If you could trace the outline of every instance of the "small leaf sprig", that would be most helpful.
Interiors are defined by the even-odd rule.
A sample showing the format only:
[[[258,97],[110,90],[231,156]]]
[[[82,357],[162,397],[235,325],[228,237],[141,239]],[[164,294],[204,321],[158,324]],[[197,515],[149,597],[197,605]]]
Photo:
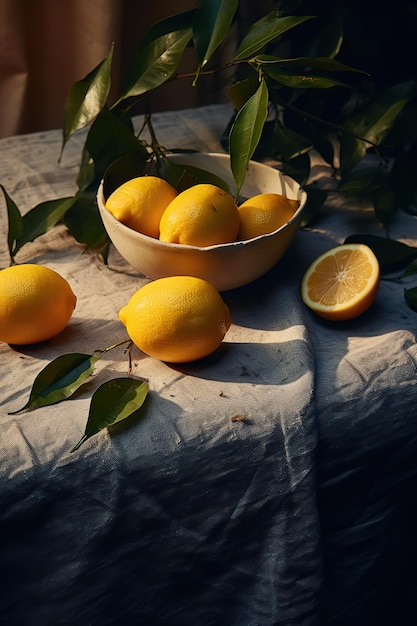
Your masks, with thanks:
[[[64,354],[51,361],[39,372],[34,381],[26,404],[18,410],[8,413],[14,415],[26,410],[56,404],[72,397],[82,386],[93,372],[95,365],[100,359],[102,355],[119,346],[128,343],[127,351],[129,362],[127,376],[110,379],[101,384],[94,392],[91,399],[88,417],[84,433],[78,442],[71,448],[70,453],[78,450],[85,441],[105,428],[129,418],[135,418],[142,415],[142,407],[148,394],[149,386],[146,380],[132,378],[131,374],[132,370],[131,351],[133,344],[130,339],[116,343],[102,350],[96,350],[93,354],[75,353]]]

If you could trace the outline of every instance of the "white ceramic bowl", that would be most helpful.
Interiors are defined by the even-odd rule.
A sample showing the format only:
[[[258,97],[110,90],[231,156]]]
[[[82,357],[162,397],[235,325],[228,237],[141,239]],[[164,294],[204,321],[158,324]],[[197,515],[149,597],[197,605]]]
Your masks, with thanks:
[[[274,168],[251,160],[241,192],[242,197],[247,198],[262,193],[278,193],[290,198],[299,200],[300,206],[290,220],[274,232],[251,239],[201,248],[189,245],[166,243],[142,234],[129,228],[120,222],[106,209],[102,182],[98,190],[97,200],[100,213],[106,230],[114,246],[129,264],[148,278],[154,279],[174,275],[190,275],[203,278],[210,282],[220,291],[230,290],[248,284],[261,276],[276,264],[288,249],[299,227],[306,200],[306,193],[296,181]],[[210,172],[220,177],[229,184],[233,196],[235,188],[230,166],[230,155],[217,153],[170,154],[169,158],[178,163],[192,165]]]

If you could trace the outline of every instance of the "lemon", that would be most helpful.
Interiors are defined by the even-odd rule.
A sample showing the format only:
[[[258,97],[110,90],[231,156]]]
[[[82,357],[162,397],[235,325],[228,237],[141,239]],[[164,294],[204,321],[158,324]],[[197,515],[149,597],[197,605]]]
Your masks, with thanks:
[[[380,278],[380,269],[378,261],[372,250],[364,244],[343,244],[330,249],[315,259],[306,270],[301,283],[301,294],[303,302],[318,315],[329,320],[347,320],[358,316],[367,310],[375,299],[379,288]]]
[[[47,267],[34,264],[21,264],[4,269],[0,271],[0,341],[11,344],[22,345],[37,343],[52,338],[65,328],[76,306],[76,298],[68,282],[57,272]]]
[[[168,206],[162,216],[160,223],[160,240],[172,243],[177,243],[202,247],[231,242],[236,239],[240,224],[238,209],[234,199],[230,194],[215,185],[203,183],[195,185],[179,193],[176,197]]]
[[[238,239],[245,240],[273,232],[290,220],[299,206],[299,201],[287,198],[281,194],[271,193],[262,193],[254,196],[239,205],[240,225]]]
[[[131,179],[120,186],[110,195],[105,204],[106,208],[118,220],[130,228],[154,238],[159,238],[159,223],[162,215],[168,205],[177,195],[177,190],[161,177],[150,176],[142,176]]]
[[[119,312],[119,318],[126,327],[129,336],[140,350],[150,356],[163,361],[177,363],[194,361],[210,354],[220,346],[231,324],[230,311],[218,292],[211,283],[199,278],[187,276],[173,276],[155,280],[143,286],[131,297],[129,301]]]

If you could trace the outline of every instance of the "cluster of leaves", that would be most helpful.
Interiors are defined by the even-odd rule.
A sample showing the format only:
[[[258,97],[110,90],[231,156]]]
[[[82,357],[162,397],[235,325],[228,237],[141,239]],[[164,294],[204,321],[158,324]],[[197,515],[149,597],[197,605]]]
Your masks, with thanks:
[[[180,149],[161,146],[153,129],[151,110],[144,114],[142,127],[135,131],[132,110],[164,83],[180,78],[179,69],[186,48],[195,48],[196,68],[190,79],[195,87],[209,73],[234,70],[229,95],[235,111],[223,138],[223,145],[229,152],[237,197],[243,184],[249,160],[273,157],[279,161],[283,170],[305,187],[308,197],[305,223],[317,217],[330,192],[364,199],[373,206],[382,224],[387,227],[399,208],[417,215],[417,169],[416,80],[408,79],[379,88],[365,72],[338,59],[344,43],[344,23],[337,4],[329,11],[327,5],[319,17],[301,12],[303,1],[283,0],[250,26],[237,43],[231,58],[218,67],[214,62],[214,54],[229,38],[235,21],[239,21],[239,0],[200,0],[198,8],[169,16],[154,24],[145,35],[130,63],[120,95],[109,103],[113,54],[113,46],[105,59],[84,78],[73,85],[68,96],[64,122],[61,155],[74,133],[87,129],[77,180],[77,192],[74,196],[44,201],[23,215],[2,184],[8,215],[8,246],[11,262],[24,245],[62,221],[77,241],[100,252],[106,260],[109,241],[97,210],[96,195],[99,184],[104,179],[106,195],[127,179],[154,169],[161,172],[178,190],[194,183],[212,179],[210,173],[173,164],[165,156]],[[148,392],[148,382],[134,379],[129,376],[106,381],[93,393],[85,433],[71,451],[75,451],[89,438],[104,428],[139,415]],[[100,358],[100,350],[92,354],[66,354],[52,361],[36,377],[27,402],[18,412],[67,400],[80,390]],[[417,248],[386,238],[353,234],[347,241],[360,241],[370,246],[377,255],[383,275],[401,271],[394,281],[417,273]],[[334,172],[331,188],[314,185],[311,175],[312,153],[318,153]],[[406,302],[417,311],[417,288],[405,289]],[[363,166],[364,159],[370,152],[376,157]],[[281,52],[289,50],[297,55],[290,58]]]
[[[128,350],[129,358],[129,374],[125,377],[113,378],[101,384],[92,395],[85,431],[80,440],[71,448],[70,453],[78,450],[85,441],[102,430],[126,420],[131,420],[142,416],[143,412],[142,408],[148,393],[148,383],[143,380],[132,378],[130,374],[131,366],[130,355],[131,341],[127,340],[110,346],[104,350],[96,350],[94,354],[72,353],[59,356],[44,367],[36,377],[32,386],[28,400],[22,408],[8,414],[16,414],[29,409],[34,409],[59,403],[72,397],[79,391],[93,372],[95,365],[103,353],[113,349],[124,343],[130,342]]]
[[[235,112],[222,140],[230,155],[237,196],[243,184],[249,159],[271,157],[279,161],[283,170],[306,188],[308,197],[305,222],[318,216],[318,212],[330,193],[360,197],[372,205],[382,224],[387,227],[399,208],[417,215],[417,169],[416,80],[408,78],[380,89],[363,70],[339,59],[345,43],[343,17],[337,2],[318,16],[301,12],[303,1],[283,0],[252,24],[238,41],[230,59],[220,67],[214,62],[215,54],[235,31],[232,25],[240,20],[238,0],[201,0],[196,9],[172,15],[154,24],[145,35],[128,67],[120,95],[110,103],[113,45],[106,58],[85,77],[73,85],[68,96],[64,121],[61,157],[67,143],[76,132],[87,129],[77,180],[77,192],[74,196],[44,201],[23,214],[2,184],[9,224],[7,240],[11,263],[24,245],[62,221],[77,241],[100,252],[106,260],[109,241],[97,210],[96,195],[99,184],[104,178],[106,195],[126,180],[156,167],[177,189],[210,178],[209,173],[190,168],[186,171],[166,159],[166,153],[181,150],[160,145],[154,131],[150,109],[143,117],[143,125],[136,131],[132,114],[137,103],[148,99],[150,93],[167,82],[180,78],[179,69],[186,48],[195,48],[196,68],[190,79],[195,87],[208,73],[234,71],[229,93]],[[138,414],[149,390],[146,382],[129,377],[106,381],[93,394],[85,433],[72,451],[101,429]],[[28,401],[21,410],[31,409],[66,400],[82,387],[100,357],[96,354],[63,355],[46,366],[36,378]],[[349,240],[366,242],[377,254],[383,273],[402,269],[397,279],[416,273],[417,249],[385,238],[353,235]],[[314,151],[330,166],[334,173],[331,189],[312,184],[311,168]],[[407,302],[417,311],[417,289],[404,290]],[[364,159],[370,152],[376,157],[363,166]]]
[[[343,24],[339,16],[316,20],[317,28],[309,39],[301,29],[315,22],[315,16],[290,14],[297,2],[281,2],[283,9],[273,8],[251,25],[236,44],[233,54],[219,68],[213,61],[215,53],[230,36],[234,23],[240,19],[238,0],[200,0],[198,8],[169,16],[155,23],[144,36],[128,67],[120,95],[109,103],[113,51],[84,78],[73,85],[68,96],[63,129],[62,152],[73,134],[87,127],[87,132],[77,179],[77,193],[73,196],[45,201],[22,214],[3,186],[9,220],[8,243],[11,261],[21,248],[59,222],[63,222],[78,242],[99,250],[106,259],[109,241],[97,210],[95,193],[103,177],[108,192],[127,179],[149,170],[151,165],[165,166],[166,176],[178,186],[184,173],[173,170],[164,157],[168,150],[159,144],[152,125],[151,112],[145,113],[140,131],[134,129],[132,111],[138,102],[146,100],[151,92],[167,82],[179,78],[179,68],[186,47],[195,49],[196,69],[190,79],[195,86],[208,73],[234,70],[229,96],[236,112],[228,127],[225,139],[238,194],[244,180],[248,162],[251,158],[276,157],[282,164],[282,169],[306,187],[308,194],[307,221],[313,217],[327,198],[329,191],[309,184],[312,150],[318,152],[334,169],[338,193],[368,197],[384,224],[389,223],[397,206],[414,211],[417,198],[415,172],[417,125],[408,123],[414,113],[416,81],[408,80],[379,92],[358,90],[354,80],[363,73],[336,59],[343,42]],[[357,167],[371,149],[379,157],[376,166],[361,170]],[[283,42],[295,54],[300,47],[301,40],[308,53],[289,58],[279,52]],[[192,182],[204,180],[204,173],[193,171]],[[388,168],[384,148],[395,157]],[[336,155],[333,138],[339,139],[340,151]]]

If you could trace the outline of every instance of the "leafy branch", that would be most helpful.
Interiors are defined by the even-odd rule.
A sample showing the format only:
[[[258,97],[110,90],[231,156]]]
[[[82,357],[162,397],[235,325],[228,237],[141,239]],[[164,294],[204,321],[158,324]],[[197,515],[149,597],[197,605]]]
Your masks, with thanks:
[[[142,406],[148,394],[148,382],[131,378],[132,369],[131,354],[132,342],[128,339],[117,343],[102,350],[96,350],[93,354],[73,353],[62,355],[50,362],[39,372],[34,381],[27,401],[23,407],[8,414],[13,415],[29,409],[34,409],[51,405],[70,399],[85,383],[92,374],[95,366],[103,354],[125,343],[130,343],[126,351],[128,355],[128,371],[127,376],[108,380],[99,386],[92,395],[87,422],[83,436],[72,448],[70,452],[76,451],[85,441],[105,428],[129,418],[133,419],[142,415]]]
[[[314,15],[301,13],[305,3],[290,0],[271,3],[271,10],[254,22],[240,35],[233,26],[241,20],[239,1],[200,0],[197,8],[171,15],[153,24],[140,42],[127,67],[119,95],[109,102],[114,44],[104,59],[70,89],[65,110],[60,158],[72,136],[83,128],[87,131],[76,182],[78,189],[74,196],[45,201],[32,208],[23,215],[4,187],[0,184],[5,199],[9,226],[7,240],[11,263],[22,247],[62,221],[78,242],[98,252],[107,260],[109,240],[98,213],[95,196],[100,182],[104,178],[106,194],[126,180],[155,168],[177,186],[202,182],[207,173],[183,167],[181,171],[167,164],[166,154],[182,148],[161,146],[157,138],[149,105],[151,93],[164,84],[187,79],[196,87],[209,73],[226,72],[230,83],[227,93],[235,111],[223,136],[223,147],[229,152],[237,195],[243,183],[249,160],[271,157],[278,161],[282,170],[297,180],[307,191],[307,203],[303,225],[319,218],[330,191],[311,180],[312,154],[319,155],[333,173],[331,190],[354,202],[358,198],[372,206],[382,225],[387,229],[399,208],[417,215],[417,127],[416,123],[417,85],[414,74],[402,76],[402,81],[382,85],[368,72],[345,61],[344,50],[354,47],[340,11],[315,10]],[[195,71],[181,75],[180,64],[186,49],[195,51]],[[142,124],[135,131],[133,111],[144,102],[146,110]],[[368,39],[360,44],[371,53],[377,44]],[[364,159],[370,153],[378,157],[364,166]],[[215,54],[223,49],[222,62],[217,62]],[[230,51],[230,40],[234,41],[234,50]]]
[[[363,73],[335,59],[340,47],[326,41],[318,28],[316,36],[324,41],[322,48],[327,48],[327,55],[283,57],[278,53],[280,41],[307,23],[316,21],[314,16],[286,14],[275,8],[250,26],[229,58],[220,66],[213,61],[214,54],[230,37],[233,24],[239,17],[239,2],[201,0],[197,9],[171,15],[153,24],[140,43],[127,68],[121,93],[109,103],[114,44],[106,57],[90,72],[70,88],[65,111],[60,158],[74,133],[88,127],[77,180],[78,191],[74,196],[44,202],[32,208],[23,216],[3,186],[9,221],[8,242],[11,262],[22,247],[60,222],[64,223],[77,241],[100,252],[106,261],[109,241],[97,210],[95,194],[102,178],[108,179],[106,187],[110,190],[128,178],[147,171],[152,163],[160,167],[168,150],[158,143],[149,111],[139,133],[135,133],[131,112],[156,89],[165,83],[184,78],[178,71],[185,49],[194,47],[197,67],[188,77],[196,86],[208,72],[234,70],[229,94],[236,111],[230,127],[225,146],[229,152],[237,193],[242,185],[249,160],[270,155],[279,159],[284,169],[302,184],[307,184],[310,169],[307,161],[313,148],[334,165],[334,153],[322,131],[326,118],[298,104],[307,92],[328,92],[341,88],[351,94],[353,87],[340,78]],[[414,94],[412,84],[397,89],[380,101],[369,100],[363,109],[334,126],[341,136],[341,171],[345,177],[371,147],[375,148],[394,126],[396,119]],[[292,49],[297,50],[296,35],[292,41]],[[150,141],[146,138],[145,131],[149,131]],[[363,119],[370,120],[365,128]],[[327,194],[321,194],[322,203]]]
[[[23,214],[2,184],[8,222],[7,242],[11,264],[22,247],[62,221],[78,242],[107,258],[109,241],[98,212],[95,194],[103,178],[106,195],[126,180],[147,172],[154,167],[178,188],[208,179],[209,173],[172,164],[165,158],[168,152],[182,151],[177,147],[165,148],[158,140],[149,106],[150,94],[166,83],[188,79],[195,88],[206,76],[221,72],[231,75],[228,96],[235,110],[223,136],[223,147],[228,151],[237,195],[243,183],[249,160],[271,157],[278,161],[282,170],[297,180],[307,191],[306,221],[318,219],[329,192],[311,182],[312,154],[318,154],[334,173],[332,190],[354,201],[358,198],[369,203],[383,226],[387,229],[399,208],[417,216],[417,83],[413,74],[393,83],[381,85],[366,71],[343,61],[344,46],[353,44],[346,36],[340,11],[325,11],[320,15],[298,15],[304,1],[283,0],[274,8],[248,27],[247,32],[235,41],[235,50],[221,65],[216,64],[215,53],[237,35],[232,26],[240,20],[239,0],[200,0],[198,8],[169,16],[153,24],[142,40],[128,65],[120,93],[113,102],[109,102],[114,45],[104,59],[70,89],[66,105],[59,162],[72,135],[83,129],[87,130],[76,181],[77,191],[74,196],[43,201]],[[129,359],[127,376],[106,381],[93,392],[84,435],[70,450],[75,451],[89,438],[104,428],[131,417],[140,416],[148,391],[147,381],[132,379],[131,344],[126,351]],[[71,398],[83,388],[103,354],[121,344],[90,354],[75,353],[60,356],[45,367],[36,377],[26,404],[14,413],[51,405]],[[417,273],[417,248],[386,238],[353,234],[347,241],[360,241],[369,245],[378,257],[384,275],[401,272],[389,280],[401,280]],[[185,74],[178,72],[186,49],[195,51],[195,71]],[[133,117],[139,103],[146,103],[146,112],[137,132]],[[403,290],[407,303],[417,312],[417,288]],[[370,153],[378,157],[364,168],[364,159]],[[375,47],[374,36],[360,44]]]

